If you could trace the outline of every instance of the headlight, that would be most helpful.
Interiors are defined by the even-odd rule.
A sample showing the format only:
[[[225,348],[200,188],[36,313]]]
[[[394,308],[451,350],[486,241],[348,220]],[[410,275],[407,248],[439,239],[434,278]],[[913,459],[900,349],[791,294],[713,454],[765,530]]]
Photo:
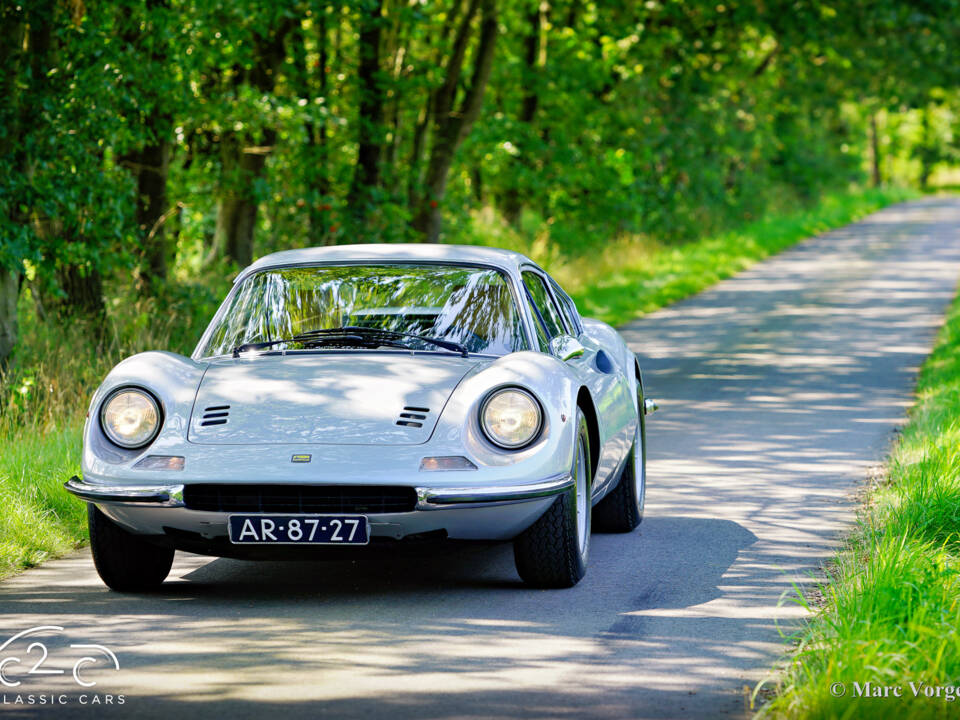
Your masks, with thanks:
[[[143,391],[127,388],[115,392],[103,403],[100,414],[101,427],[109,439],[118,446],[129,449],[140,448],[150,443],[157,435],[160,425],[160,409],[153,397]]]
[[[509,388],[492,393],[483,403],[480,413],[481,426],[488,439],[495,444],[506,449],[517,449],[530,443],[539,435],[542,423],[542,415],[539,404],[533,396],[521,389]]]

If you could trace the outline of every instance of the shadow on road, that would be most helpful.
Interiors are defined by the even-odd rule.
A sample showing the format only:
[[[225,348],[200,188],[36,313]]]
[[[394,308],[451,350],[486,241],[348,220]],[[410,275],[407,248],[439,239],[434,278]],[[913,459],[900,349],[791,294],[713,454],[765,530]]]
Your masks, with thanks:
[[[528,590],[514,573],[511,545],[455,546],[425,555],[390,555],[349,562],[258,562],[178,556],[183,575],[152,595],[120,595],[95,584],[42,582],[41,573],[70,578],[70,565],[86,566],[85,556],[60,561],[32,573],[33,584],[16,579],[0,587],[0,609],[10,630],[19,627],[18,617],[38,611],[93,640],[101,631],[121,658],[129,704],[124,712],[135,713],[139,690],[149,696],[151,718],[168,706],[170,715],[216,701],[217,713],[233,717],[262,717],[271,712],[308,716],[310,707],[275,697],[285,685],[304,677],[325,677],[320,717],[391,717],[391,710],[424,718],[449,717],[449,703],[455,702],[458,717],[566,717],[589,708],[590,717],[626,717],[629,697],[578,685],[577,676],[628,679],[632,674],[663,667],[674,645],[701,642],[699,661],[716,665],[724,654],[701,625],[731,621],[698,617],[674,618],[665,634],[643,614],[691,608],[719,597],[724,573],[757,538],[734,522],[710,518],[649,516],[639,530],[627,535],[593,535],[589,575],[575,588],[560,591]],[[423,696],[385,693],[363,700],[336,698],[337,674],[388,686],[424,683]],[[194,681],[178,689],[152,687],[151,677],[182,676],[186,667],[195,669]],[[542,692],[510,688],[519,680],[551,686]],[[273,699],[258,696],[253,688],[274,688]],[[692,542],[701,549],[694,557],[683,550]]]

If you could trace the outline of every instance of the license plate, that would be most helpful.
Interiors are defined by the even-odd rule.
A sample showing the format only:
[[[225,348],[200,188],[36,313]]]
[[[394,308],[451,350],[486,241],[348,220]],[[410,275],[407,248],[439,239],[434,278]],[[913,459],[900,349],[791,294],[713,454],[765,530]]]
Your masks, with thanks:
[[[324,545],[343,544],[366,545],[369,541],[369,524],[366,516],[358,515],[304,515],[300,514],[282,515],[252,515],[231,515],[228,519],[230,541],[235,544],[319,544]]]

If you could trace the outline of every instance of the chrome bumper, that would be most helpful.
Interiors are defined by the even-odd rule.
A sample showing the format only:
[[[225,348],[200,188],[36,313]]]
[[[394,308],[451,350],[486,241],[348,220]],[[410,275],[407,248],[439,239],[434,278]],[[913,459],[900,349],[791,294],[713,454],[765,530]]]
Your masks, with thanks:
[[[451,507],[489,506],[534,500],[557,495],[569,489],[574,481],[570,473],[563,473],[540,481],[502,486],[446,488],[416,487],[417,499],[416,510],[436,510]],[[184,485],[122,486],[110,486],[87,483],[75,475],[63,485],[67,491],[84,500],[91,502],[120,503],[140,503],[166,507],[184,507],[183,497]]]
[[[464,488],[433,488],[417,487],[417,510],[430,510],[453,506],[460,507],[478,505],[488,506],[533,500],[557,495],[569,489],[575,481],[568,472],[541,481],[503,486],[474,487]]]
[[[155,506],[176,507],[183,507],[183,485],[119,486],[98,485],[85,483],[81,478],[74,476],[64,484],[66,490],[81,499],[92,502],[148,503]]]

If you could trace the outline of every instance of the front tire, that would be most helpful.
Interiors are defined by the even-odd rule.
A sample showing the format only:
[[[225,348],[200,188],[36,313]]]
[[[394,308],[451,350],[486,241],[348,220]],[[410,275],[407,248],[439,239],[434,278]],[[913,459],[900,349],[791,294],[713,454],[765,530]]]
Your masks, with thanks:
[[[585,575],[591,528],[591,497],[592,473],[588,425],[582,412],[578,407],[576,419],[578,429],[572,472],[574,483],[572,488],[557,498],[547,511],[529,528],[514,541],[514,555],[518,574],[528,585],[541,588],[564,588],[574,586]]]
[[[94,504],[88,504],[88,523],[93,560],[99,576],[108,587],[118,592],[141,592],[154,590],[160,587],[170,572],[175,550],[154,545],[123,529],[110,520]]]

